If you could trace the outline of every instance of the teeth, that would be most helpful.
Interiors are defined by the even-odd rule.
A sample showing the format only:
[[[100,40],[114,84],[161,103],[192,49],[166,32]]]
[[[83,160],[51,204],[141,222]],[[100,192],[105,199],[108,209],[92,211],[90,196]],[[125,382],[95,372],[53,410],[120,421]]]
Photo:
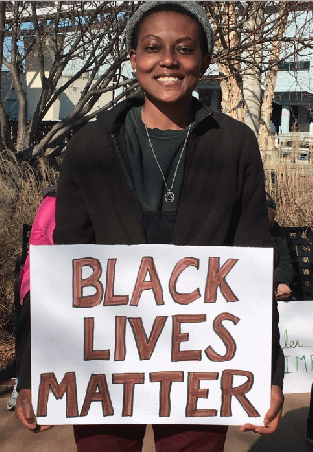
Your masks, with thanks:
[[[168,81],[170,82],[174,82],[179,81],[179,78],[178,77],[168,76],[164,76],[162,77],[158,77],[158,80],[166,82]]]

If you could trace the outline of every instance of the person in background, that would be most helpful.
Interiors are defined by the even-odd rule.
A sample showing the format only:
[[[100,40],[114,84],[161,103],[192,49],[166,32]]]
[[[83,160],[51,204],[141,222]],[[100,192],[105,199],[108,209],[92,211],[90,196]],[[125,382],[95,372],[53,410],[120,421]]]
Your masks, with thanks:
[[[206,13],[196,1],[145,1],[127,22],[126,40],[130,55],[130,61],[144,95],[131,97],[104,112],[78,132],[67,147],[59,179],[56,212],[56,226],[53,237],[55,244],[164,244],[204,246],[242,246],[271,247],[268,223],[263,168],[255,135],[249,127],[221,113],[212,113],[205,105],[193,98],[192,93],[210,64],[213,48],[213,32]],[[195,425],[159,424],[153,426],[157,452],[222,452],[228,427],[221,425]],[[78,452],[141,452],[146,425],[101,425],[74,425],[74,434]],[[270,406],[262,426],[247,424],[241,427],[242,431],[252,431],[262,434],[272,434],[277,428],[283,405],[282,385],[284,360],[279,343],[278,316],[277,305],[273,303],[272,393]],[[31,402],[30,373],[25,372],[25,378],[19,380],[16,415],[25,427],[36,432],[47,430],[50,426],[38,426]]]
[[[29,253],[27,251],[27,256],[20,272],[20,300],[21,308],[16,327],[15,338],[16,370],[16,375],[18,376],[23,358],[27,360],[27,343],[30,331],[30,276]],[[53,245],[53,233],[55,226],[56,185],[48,188],[43,193],[43,199],[37,211],[31,230],[29,240],[29,244],[34,245]],[[18,378],[16,378],[12,393],[7,403],[7,409],[11,411],[15,410],[16,404],[16,400],[18,395],[17,390]]]
[[[277,300],[288,300],[293,295],[290,287],[294,274],[289,251],[288,243],[285,235],[282,229],[275,220],[276,212],[276,204],[272,197],[267,192],[266,194],[271,238],[274,249],[275,255],[274,285],[274,289]]]

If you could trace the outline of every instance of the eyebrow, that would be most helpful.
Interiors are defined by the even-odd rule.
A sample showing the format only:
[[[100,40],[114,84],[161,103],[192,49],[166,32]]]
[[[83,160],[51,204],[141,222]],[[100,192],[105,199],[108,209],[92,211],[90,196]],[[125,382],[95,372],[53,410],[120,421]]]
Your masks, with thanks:
[[[188,36],[184,36],[184,37],[178,39],[176,42],[179,43],[183,41],[188,40],[194,42],[195,42],[195,40]],[[148,34],[144,36],[141,40],[142,41],[147,38],[153,37],[154,38],[158,39],[158,40],[162,39],[162,38],[156,35],[150,34]]]

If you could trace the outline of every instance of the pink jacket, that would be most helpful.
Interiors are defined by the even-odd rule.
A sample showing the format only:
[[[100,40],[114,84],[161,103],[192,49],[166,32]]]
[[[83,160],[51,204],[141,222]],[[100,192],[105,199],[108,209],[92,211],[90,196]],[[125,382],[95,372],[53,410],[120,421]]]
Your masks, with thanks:
[[[53,245],[53,233],[55,226],[55,216],[56,198],[53,196],[47,196],[42,202],[39,207],[31,229],[31,232],[29,240],[29,244],[36,245]],[[30,276],[29,253],[27,253],[27,257],[20,273],[20,303],[23,304],[23,298],[30,289]]]

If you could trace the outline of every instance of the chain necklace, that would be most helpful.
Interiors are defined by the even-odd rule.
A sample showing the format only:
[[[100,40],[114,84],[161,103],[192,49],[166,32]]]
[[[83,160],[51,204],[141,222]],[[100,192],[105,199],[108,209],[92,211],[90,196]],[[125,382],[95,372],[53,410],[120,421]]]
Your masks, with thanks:
[[[180,162],[183,154],[185,150],[186,145],[189,135],[191,126],[191,122],[189,125],[186,137],[175,169],[171,186],[170,188],[167,183],[162,169],[159,163],[154,150],[152,144],[148,131],[146,124],[143,118],[143,108],[141,111],[141,118],[144,125],[152,153],[162,176],[167,191],[165,194],[164,198],[167,203],[171,203],[173,202],[175,197],[173,192],[173,188],[177,173]]]

